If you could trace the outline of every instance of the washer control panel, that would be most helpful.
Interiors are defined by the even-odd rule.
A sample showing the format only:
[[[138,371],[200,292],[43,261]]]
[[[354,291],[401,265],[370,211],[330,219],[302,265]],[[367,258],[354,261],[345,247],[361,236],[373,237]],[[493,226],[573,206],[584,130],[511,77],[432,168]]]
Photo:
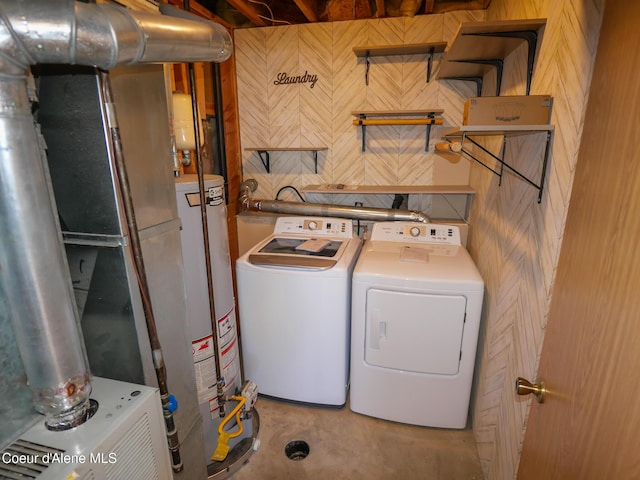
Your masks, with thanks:
[[[440,224],[405,222],[378,222],[373,225],[370,241],[393,241],[407,243],[422,243],[452,245],[461,245],[461,240],[458,226]]]
[[[352,238],[353,234],[353,226],[351,220],[338,218],[314,217],[279,217],[277,219],[273,234],[297,234],[312,237],[322,236],[344,238]]]

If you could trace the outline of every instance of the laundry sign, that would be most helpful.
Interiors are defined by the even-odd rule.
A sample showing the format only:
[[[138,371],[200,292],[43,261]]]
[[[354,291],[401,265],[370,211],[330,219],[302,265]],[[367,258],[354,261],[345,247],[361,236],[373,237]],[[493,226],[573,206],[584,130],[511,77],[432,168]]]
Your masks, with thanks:
[[[286,72],[281,72],[277,74],[276,79],[273,83],[276,85],[301,84],[310,83],[310,88],[314,88],[318,78],[317,74],[310,74],[305,69],[304,75],[291,75]]]

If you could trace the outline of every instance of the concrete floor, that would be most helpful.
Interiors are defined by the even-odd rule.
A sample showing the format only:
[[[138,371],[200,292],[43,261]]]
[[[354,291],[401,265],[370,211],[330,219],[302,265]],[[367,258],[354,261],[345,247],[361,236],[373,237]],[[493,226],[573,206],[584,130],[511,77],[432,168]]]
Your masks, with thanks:
[[[382,479],[425,480],[481,480],[483,476],[471,430],[450,430],[412,426],[376,419],[351,412],[348,406],[341,409],[311,407],[260,397],[255,405],[260,417],[260,447],[231,479],[236,480],[311,480],[321,479],[338,480]],[[310,446],[308,457],[293,462],[285,454],[285,445],[294,440],[303,440]]]

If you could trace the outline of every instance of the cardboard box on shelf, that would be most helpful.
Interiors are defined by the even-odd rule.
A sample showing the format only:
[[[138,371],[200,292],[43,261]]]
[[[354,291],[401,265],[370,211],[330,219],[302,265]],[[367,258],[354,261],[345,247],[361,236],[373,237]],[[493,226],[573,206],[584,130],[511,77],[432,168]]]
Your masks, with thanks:
[[[537,125],[550,123],[552,104],[552,97],[547,95],[472,97],[465,101],[462,125]]]

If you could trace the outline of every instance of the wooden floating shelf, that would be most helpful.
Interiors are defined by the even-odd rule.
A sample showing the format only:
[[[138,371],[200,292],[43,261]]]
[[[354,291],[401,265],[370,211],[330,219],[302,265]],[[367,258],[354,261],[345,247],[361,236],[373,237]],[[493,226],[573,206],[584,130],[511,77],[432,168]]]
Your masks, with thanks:
[[[442,195],[451,194],[474,195],[476,190],[467,185],[368,185],[328,184],[319,184],[315,185],[308,185],[302,188],[302,192],[311,193],[352,194],[435,194]]]
[[[323,151],[328,150],[328,147],[248,147],[243,150],[248,151],[258,151],[256,152],[265,151]]]
[[[555,126],[546,124],[544,125],[470,125],[460,126],[443,133],[443,137],[462,137],[463,135],[486,136],[514,136],[553,131]]]
[[[429,82],[431,77],[433,58],[434,54],[441,53],[446,49],[447,42],[428,42],[417,44],[409,44],[365,46],[361,46],[353,47],[353,51],[356,57],[360,57],[365,58],[366,63],[365,76],[365,84],[369,85],[369,72],[370,64],[369,57],[386,56],[411,55],[428,54],[427,71],[426,81]]]
[[[378,45],[374,46],[361,46],[353,47],[353,52],[357,57],[376,56],[414,55],[419,54],[442,53],[445,49],[448,43],[444,42],[433,42],[431,43],[387,45],[382,46]]]
[[[443,118],[408,118],[406,119],[354,119],[352,124],[357,125],[371,126],[380,125],[443,125]]]
[[[364,110],[352,111],[351,115],[355,116],[376,117],[400,117],[415,116],[413,117],[422,116],[430,116],[441,115],[445,111],[442,109],[431,109],[427,110]]]
[[[475,82],[477,87],[477,96],[482,96],[482,84],[484,75],[494,68],[497,70],[496,95],[500,95],[503,64],[505,58],[523,43],[527,43],[527,84],[526,93],[529,94],[537,44],[546,23],[546,19],[527,19],[487,22],[472,22],[462,23],[448,50],[441,61],[437,79],[464,80]]]

